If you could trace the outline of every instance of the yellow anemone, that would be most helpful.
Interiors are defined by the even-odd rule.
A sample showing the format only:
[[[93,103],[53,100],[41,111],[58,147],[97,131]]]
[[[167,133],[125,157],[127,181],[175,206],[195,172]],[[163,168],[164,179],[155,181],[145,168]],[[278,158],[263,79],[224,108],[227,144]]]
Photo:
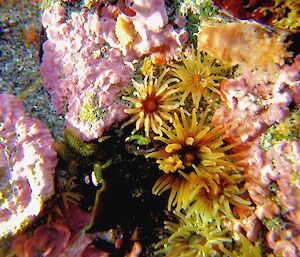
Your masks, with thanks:
[[[233,241],[226,236],[227,230],[222,230],[213,223],[205,223],[198,214],[194,214],[188,218],[182,213],[178,212],[174,212],[178,218],[178,223],[172,222],[169,221],[165,222],[165,228],[170,234],[170,236],[165,238],[158,243],[157,242],[156,248],[162,248],[158,250],[157,249],[156,254],[164,254],[169,257],[185,256],[194,257],[204,257],[213,256],[219,252],[220,248],[224,249],[224,243]]]
[[[190,188],[189,188],[191,197],[181,204],[184,209],[188,208],[187,216],[190,216],[197,212],[202,218],[204,222],[209,222],[214,219],[219,227],[220,226],[222,218],[225,217],[230,220],[234,220],[235,218],[232,212],[232,206],[234,206],[245,209],[253,209],[250,205],[252,201],[242,198],[241,195],[246,192],[246,188],[238,186],[244,181],[244,176],[238,173],[229,174],[223,173],[217,173],[211,174],[202,172],[202,174],[200,175],[193,174],[190,178]],[[193,167],[197,170],[197,174],[201,173],[196,167]],[[208,181],[207,177],[211,177],[212,178]]]
[[[145,76],[143,83],[139,83],[132,79],[133,86],[135,89],[134,95],[137,97],[128,97],[124,96],[123,99],[129,101],[133,103],[132,109],[126,109],[125,112],[134,116],[124,124],[123,127],[131,123],[135,123],[135,129],[133,132],[140,130],[144,125],[144,129],[146,137],[149,137],[151,129],[155,134],[162,135],[161,127],[165,127],[168,128],[168,121],[170,124],[173,120],[173,116],[169,113],[179,107],[178,100],[178,96],[174,94],[174,90],[168,90],[169,84],[178,81],[176,78],[172,78],[165,81],[163,81],[164,77],[170,69],[165,69],[163,73],[159,77],[154,79],[152,72],[149,76]]]
[[[190,53],[185,56],[179,53],[179,54],[184,65],[174,64],[170,65],[174,68],[172,70],[174,74],[181,81],[173,86],[172,86],[177,92],[181,93],[181,99],[180,104],[183,105],[188,95],[191,95],[193,103],[197,110],[201,99],[203,96],[208,103],[212,91],[220,96],[220,92],[218,88],[220,86],[220,82],[226,77],[221,74],[224,74],[224,71],[227,66],[216,64],[217,59],[206,53],[201,52],[198,50],[196,54],[193,45]]]
[[[188,182],[195,173],[198,177],[209,173],[227,173],[233,170],[240,170],[240,167],[235,164],[232,160],[232,155],[228,154],[228,151],[233,148],[236,144],[225,145],[224,140],[226,127],[222,126],[212,127],[204,125],[209,108],[209,106],[198,123],[195,109],[193,109],[190,122],[189,123],[182,108],[180,109],[181,115],[181,121],[176,112],[174,115],[174,121],[173,123],[174,131],[169,131],[165,128],[161,128],[167,137],[159,136],[153,138],[166,144],[163,149],[150,153],[146,157],[156,158],[160,170],[164,171],[165,175],[158,179],[153,188],[153,193],[159,195],[171,188],[168,207],[169,211],[172,205],[181,204],[184,200],[186,194],[190,194],[190,190]],[[207,177],[208,181],[211,178]]]

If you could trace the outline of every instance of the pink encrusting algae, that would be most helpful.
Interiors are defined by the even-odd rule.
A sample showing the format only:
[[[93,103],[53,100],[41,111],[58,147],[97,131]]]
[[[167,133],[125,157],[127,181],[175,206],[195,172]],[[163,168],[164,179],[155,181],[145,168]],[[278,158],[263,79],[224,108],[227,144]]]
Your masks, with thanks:
[[[300,252],[299,234],[300,230],[299,216],[300,212],[300,177],[299,173],[300,167],[299,163],[300,157],[299,122],[299,97],[297,93],[299,89],[299,57],[295,57],[293,65],[285,65],[274,81],[261,78],[258,80],[253,78],[257,72],[246,72],[235,79],[230,79],[223,82],[220,89],[223,102],[220,107],[215,113],[212,120],[214,124],[227,124],[228,128],[226,132],[229,138],[227,141],[241,143],[236,152],[243,151],[239,158],[245,174],[245,186],[255,207],[255,212],[245,212],[241,210],[233,210],[240,220],[229,229],[237,232],[244,231],[250,240],[256,241],[259,236],[260,229],[263,225],[266,232],[266,246],[271,248],[275,256],[285,256],[294,257],[299,256]]]
[[[234,224],[230,224],[229,228],[232,232],[239,233],[245,233],[247,237],[250,241],[254,242],[258,240],[258,234],[261,229],[261,223],[257,216],[255,214],[253,210],[247,210],[235,207],[233,211],[235,216],[239,217],[235,223]]]
[[[52,102],[55,106],[58,113],[61,114],[65,112],[66,124],[71,127],[77,129],[85,140],[89,140],[100,137],[106,128],[110,127],[114,123],[122,120],[126,117],[124,112],[125,104],[116,104],[116,95],[119,91],[130,83],[129,79],[132,69],[124,63],[121,55],[118,51],[113,49],[102,53],[101,51],[104,41],[101,35],[101,30],[102,26],[97,15],[85,12],[81,13],[73,13],[71,18],[67,23],[65,20],[65,10],[57,4],[55,6],[45,11],[42,17],[43,25],[46,28],[48,39],[43,45],[44,51],[43,62],[41,66],[41,70],[45,85],[52,98]]]
[[[83,232],[82,228],[90,223],[91,214],[83,211],[79,208],[77,204],[71,204],[69,209],[63,212],[62,216],[52,221],[47,224],[43,224],[37,227],[32,235],[26,233],[21,235],[13,241],[13,248],[16,254],[20,257],[28,257],[26,256],[34,257],[41,256],[41,254],[45,257],[55,257],[59,256],[63,257],[72,256],[82,256],[88,246],[92,244],[93,239],[95,238],[95,234],[87,234]],[[85,255],[89,257],[93,255]],[[98,254],[101,252],[98,249]]]
[[[252,199],[257,205],[256,215],[260,218],[272,218],[280,213],[280,209],[278,203],[279,200],[281,206],[289,213],[298,210],[300,207],[299,195],[300,183],[300,177],[298,173],[300,169],[300,164],[296,162],[300,157],[300,140],[296,142],[285,140],[271,147],[269,151],[265,152],[264,150],[260,149],[260,145],[257,145],[250,150],[249,155],[251,156],[248,160],[249,167],[246,171],[252,176],[248,176],[247,182],[246,184],[250,195]],[[268,188],[271,183],[276,183],[276,187],[273,191]],[[274,191],[275,191],[277,203],[274,199]],[[271,208],[267,208],[266,206],[274,206]]]
[[[225,103],[215,113],[213,117],[213,123],[219,125],[228,125],[228,129],[226,132],[231,141],[238,142],[245,142],[256,138],[269,126],[276,122],[284,121],[288,114],[288,106],[291,102],[291,96],[289,92],[283,92],[285,85],[284,81],[279,80],[274,83],[270,81],[255,82],[253,78],[256,74],[250,71],[235,79],[230,79],[222,82],[220,90],[222,97]]]
[[[13,241],[12,246],[14,253],[19,257],[36,257],[40,256],[49,257],[75,257],[79,256],[84,257],[106,257],[111,256],[110,250],[102,250],[95,246],[95,240],[100,239],[109,243],[114,243],[115,251],[121,251],[121,246],[125,241],[122,239],[117,239],[114,231],[112,230],[105,232],[97,233],[86,233],[85,228],[91,221],[91,213],[84,211],[76,204],[71,204],[67,210],[63,210],[58,217],[46,224],[39,225],[34,231],[33,233],[24,233],[19,236]],[[132,248],[129,256],[136,257],[140,256],[141,252],[141,247],[138,242],[135,242]]]
[[[271,147],[268,151],[260,149],[262,142],[257,140],[258,144],[254,144],[249,152],[248,165],[244,170],[248,175],[246,181],[246,187],[252,200],[256,206],[255,214],[269,230],[266,237],[269,246],[273,249],[276,256],[279,256],[279,253],[284,252],[284,256],[299,256],[300,252],[300,246],[298,238],[300,231],[300,226],[298,218],[300,211],[300,173],[299,175],[300,166],[299,162],[300,158],[300,140],[292,141],[286,139]]]
[[[300,230],[295,228],[286,228],[284,229],[275,231],[273,230],[269,231],[266,236],[267,242],[269,246],[273,249],[273,253],[277,256],[294,257],[298,257],[300,253],[300,240],[299,242],[300,234]]]
[[[106,30],[104,34],[104,38],[111,46],[119,49],[128,61],[129,60],[147,55],[156,56],[162,56],[167,60],[173,59],[173,58],[178,56],[177,52],[180,48],[188,39],[188,32],[183,28],[176,31],[170,23],[168,23],[168,17],[166,11],[164,0],[155,0],[151,1],[145,0],[139,0],[137,1],[130,1],[130,9],[135,15],[129,15],[123,11],[121,7],[114,6],[108,6],[105,11],[103,16],[101,19],[110,24],[110,27],[106,26]],[[114,13],[119,13],[117,18],[114,17]]]
[[[43,203],[53,195],[54,191],[54,174],[57,161],[56,151],[54,149],[54,141],[49,131],[39,120],[30,118],[26,116],[22,104],[15,95],[8,94],[0,94],[0,178],[1,182],[0,187],[0,225],[0,236],[3,237],[15,233],[30,222],[40,213]]]

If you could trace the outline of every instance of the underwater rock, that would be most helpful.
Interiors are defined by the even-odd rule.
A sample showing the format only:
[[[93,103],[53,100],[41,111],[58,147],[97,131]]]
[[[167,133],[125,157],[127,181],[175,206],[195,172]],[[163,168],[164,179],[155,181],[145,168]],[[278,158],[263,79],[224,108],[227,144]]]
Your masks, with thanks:
[[[219,24],[206,24],[200,28],[198,36],[198,48],[212,53],[221,60],[235,64],[239,64],[243,67],[246,67],[252,69],[257,68],[269,70],[270,74],[277,72],[276,65],[282,66],[284,63],[284,59],[292,56],[287,50],[288,43],[283,43],[289,33],[283,31],[267,28],[256,22],[233,22],[235,23]]]
[[[37,257],[43,254],[44,257],[56,256],[67,246],[70,236],[70,231],[65,225],[54,222],[48,223],[50,224],[40,226],[34,231],[34,235],[30,239],[25,242],[25,256]]]
[[[262,131],[275,122],[283,121],[287,116],[289,111],[288,106],[291,102],[291,96],[289,92],[283,92],[283,88],[285,87],[284,81],[279,79],[274,83],[270,81],[266,81],[256,82],[254,78],[256,74],[248,71],[247,73],[235,79],[226,80],[222,82],[220,92],[226,104],[222,105],[215,113],[213,116],[213,123],[215,124],[230,125],[226,132],[231,141],[240,142],[244,142],[252,140],[258,137]]]
[[[66,21],[66,10],[58,4],[46,9],[42,15],[42,22],[47,34],[48,40],[43,44],[44,54],[41,66],[41,71],[45,87],[51,96],[51,100],[55,107],[58,114],[65,114],[66,125],[79,131],[84,140],[90,140],[101,137],[104,131],[117,122],[124,120],[127,115],[123,112],[127,106],[118,99],[118,94],[122,89],[130,84],[130,77],[132,70],[132,64],[125,62],[150,54],[165,59],[171,59],[177,56],[177,51],[187,38],[184,31],[177,33],[168,21],[163,0],[135,2],[131,7],[137,14],[132,17],[127,16],[119,10],[117,6],[110,5],[103,8],[103,13],[100,17],[95,13],[83,12],[79,13],[73,12],[70,19]]]
[[[118,239],[115,230],[111,229],[108,231],[89,233],[86,231],[86,227],[89,223],[91,219],[91,213],[85,212],[76,204],[71,204],[69,208],[62,211],[59,217],[55,218],[46,224],[39,225],[34,231],[33,233],[29,232],[19,236],[13,241],[12,246],[14,253],[20,257],[36,257],[40,256],[49,257],[73,257],[77,256],[86,257],[98,257],[119,256],[123,256],[128,249],[124,248],[124,244],[129,243],[124,241],[124,239]],[[140,256],[142,247],[139,242],[131,242],[132,246],[128,251],[131,251],[129,256],[136,257]]]
[[[254,0],[245,1],[237,0],[214,0],[214,3],[221,8],[223,8],[235,17],[242,19],[252,19],[257,21],[257,22],[275,26],[275,27],[295,33],[299,32],[300,26],[300,5],[299,1],[287,0],[264,0],[266,1]]]
[[[130,66],[125,64],[119,51],[115,49],[108,50],[103,46],[104,42],[101,32],[104,25],[100,22],[98,15],[86,12],[78,13],[72,13],[70,21],[65,21],[65,11],[60,5],[56,4],[44,12],[42,16],[43,25],[46,29],[48,40],[43,44],[44,51],[43,62],[41,66],[41,70],[45,85],[46,90],[50,93],[52,102],[56,108],[58,114],[66,113],[65,118],[67,126],[72,127],[78,131],[86,141],[101,137],[104,131],[114,123],[122,120],[127,116],[124,112],[125,104],[118,104],[116,100],[118,92],[130,83],[129,78],[132,70]]]
[[[88,224],[90,220],[90,214],[81,210],[77,205],[71,204],[69,209],[60,214],[64,216],[55,219],[46,224],[39,225],[34,231],[32,235],[29,233],[18,236],[13,242],[13,248],[16,254],[21,257],[27,256],[34,257],[43,256],[48,257],[65,256],[79,256],[85,249],[89,245],[91,244],[96,235],[86,235],[81,229]],[[73,246],[75,242],[77,245]]]
[[[256,205],[256,210],[255,212],[257,216],[269,230],[266,237],[269,246],[273,249],[276,256],[279,256],[279,253],[284,252],[284,256],[299,256],[300,251],[299,242],[300,225],[297,217],[300,212],[300,174],[299,176],[300,165],[298,161],[300,158],[300,140],[292,141],[286,139],[271,147],[267,152],[259,148],[259,145],[253,144],[252,150],[249,151],[248,167],[244,171],[249,175],[246,180],[246,186],[251,198]]]
[[[119,5],[119,8],[110,6],[105,9],[104,14],[101,20],[110,25],[105,31],[104,36],[105,40],[113,47],[119,49],[127,60],[131,61],[132,60],[146,55],[163,57],[164,59],[169,60],[178,56],[177,52],[180,48],[188,39],[187,31],[183,28],[176,32],[171,23],[168,23],[168,18],[165,7],[164,1],[160,0],[148,1],[140,0],[138,1],[129,1],[130,9],[135,15],[129,15],[125,13]],[[118,12],[120,11],[116,19],[113,15]],[[111,31],[111,26],[115,26],[114,31]]]

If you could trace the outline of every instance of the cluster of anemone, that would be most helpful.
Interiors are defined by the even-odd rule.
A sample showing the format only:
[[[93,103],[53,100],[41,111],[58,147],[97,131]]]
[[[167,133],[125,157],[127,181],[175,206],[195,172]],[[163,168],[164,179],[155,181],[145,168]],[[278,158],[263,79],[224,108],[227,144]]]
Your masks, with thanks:
[[[151,158],[155,159],[162,174],[155,183],[152,189],[153,194],[160,195],[169,191],[167,209],[178,217],[179,223],[167,222],[165,228],[172,234],[159,242],[157,254],[166,254],[166,256],[181,256],[181,251],[186,256],[212,256],[219,250],[234,257],[235,252],[229,252],[224,245],[232,241],[224,227],[224,222],[235,222],[236,218],[232,211],[233,207],[252,210],[251,203],[248,199],[244,183],[243,169],[235,161],[238,154],[234,154],[234,149],[238,144],[226,142],[226,134],[227,126],[219,125],[215,126],[210,121],[209,115],[212,110],[213,101],[218,98],[220,94],[219,87],[222,80],[226,79],[227,66],[222,64],[210,54],[197,51],[191,46],[191,51],[184,54],[179,54],[181,60],[176,64],[170,64],[171,68],[166,69],[155,79],[152,70],[149,76],[145,76],[142,84],[132,79],[134,89],[133,96],[123,96],[124,100],[131,102],[131,108],[124,111],[132,116],[123,126],[135,123],[135,127],[132,133],[137,133],[143,128],[146,137],[156,142],[156,146],[152,152],[145,154],[146,158]]]
[[[162,135],[162,128],[170,129],[169,126],[173,121],[173,113],[177,111],[180,105],[184,106],[188,96],[190,96],[195,107],[197,110],[202,98],[207,102],[212,102],[216,95],[220,95],[219,87],[222,80],[226,79],[225,75],[228,71],[228,66],[220,63],[216,58],[206,53],[199,51],[195,51],[193,46],[190,52],[184,55],[179,53],[183,65],[179,64],[170,64],[171,68],[167,68],[155,79],[151,68],[150,74],[145,76],[142,83],[132,80],[134,91],[133,96],[123,96],[123,99],[131,103],[131,108],[124,111],[132,116],[128,121],[124,123],[123,127],[135,123],[135,128],[132,133],[144,128],[145,137],[149,137],[151,132]],[[164,78],[168,76],[168,80]]]
[[[191,216],[187,216],[185,212],[174,211],[175,219],[174,221],[165,221],[165,228],[167,235],[155,245],[156,249],[155,255],[165,254],[163,256],[174,257],[180,256],[201,257],[221,256],[238,257],[238,256],[245,257],[262,257],[258,243],[253,245],[244,235],[240,233],[236,234],[234,241],[237,246],[235,250],[230,249],[230,246],[233,242],[234,235],[224,226],[220,227],[216,222],[205,222],[201,216],[194,212]]]
[[[174,130],[169,130],[162,128],[165,136],[158,136],[153,139],[161,141],[164,147],[147,155],[147,157],[156,158],[160,168],[164,173],[155,184],[153,188],[153,193],[159,195],[170,189],[170,194],[167,207],[170,211],[174,205],[177,210],[184,209],[189,209],[189,213],[197,212],[201,214],[205,221],[208,221],[214,217],[220,220],[223,215],[233,216],[230,205],[247,208],[251,203],[240,196],[246,191],[243,187],[237,186],[243,182],[243,177],[240,173],[241,168],[233,161],[232,155],[228,153],[236,144],[225,144],[224,140],[226,127],[220,126],[214,127],[205,124],[206,116],[208,109],[205,111],[199,121],[197,122],[196,109],[193,110],[189,120],[181,107],[180,111],[181,119],[175,112],[173,125]]]

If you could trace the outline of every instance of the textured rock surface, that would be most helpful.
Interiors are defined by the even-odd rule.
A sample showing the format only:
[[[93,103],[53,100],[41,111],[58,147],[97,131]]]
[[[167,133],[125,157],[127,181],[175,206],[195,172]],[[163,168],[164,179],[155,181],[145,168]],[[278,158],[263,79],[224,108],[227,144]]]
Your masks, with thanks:
[[[11,233],[13,234],[17,231],[24,225],[33,219],[38,215],[42,207],[43,202],[51,197],[54,192],[54,174],[57,161],[56,153],[54,149],[54,141],[48,129],[44,127],[41,121],[29,118],[24,114],[24,110],[22,104],[14,95],[6,94],[0,94],[0,166],[1,176],[0,205],[0,231],[1,237],[6,236]]]

